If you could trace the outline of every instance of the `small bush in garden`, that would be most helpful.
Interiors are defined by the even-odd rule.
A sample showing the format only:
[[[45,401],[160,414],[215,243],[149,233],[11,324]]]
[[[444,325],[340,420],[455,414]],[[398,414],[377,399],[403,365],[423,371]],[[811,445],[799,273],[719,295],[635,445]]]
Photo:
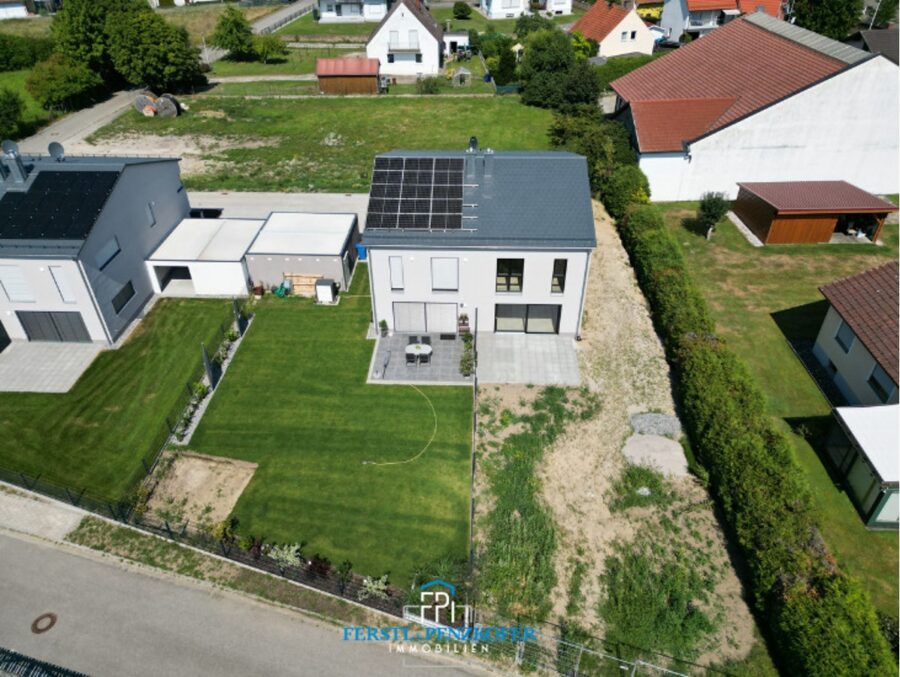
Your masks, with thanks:
[[[332,568],[331,562],[328,558],[317,553],[311,559],[309,563],[309,571],[316,575],[323,576],[327,576],[330,572]]]
[[[475,365],[474,358],[474,354],[471,348],[465,348],[460,359],[460,373],[464,376],[469,377],[474,371]]]
[[[264,63],[268,63],[273,60],[282,60],[288,55],[288,49],[284,41],[276,35],[272,34],[254,37],[254,48],[258,59]]]
[[[299,567],[302,563],[302,544],[293,543],[293,544],[272,545],[267,554],[277,564],[282,575],[284,575],[287,567]]]
[[[730,208],[730,203],[723,193],[717,192],[707,192],[702,195],[698,209],[697,218],[701,226],[707,231],[714,229],[717,223],[724,218]]]
[[[416,83],[416,93],[424,95],[432,95],[440,93],[441,86],[440,79],[436,77],[428,76],[427,77],[419,78]]]
[[[362,587],[358,594],[358,599],[361,601],[372,598],[381,600],[385,600],[389,598],[388,585],[388,573],[378,578],[366,577],[363,581]]]
[[[343,594],[348,583],[352,581],[353,574],[352,567],[352,563],[348,560],[343,560],[336,570],[340,593]]]
[[[674,495],[667,485],[661,473],[649,467],[629,464],[613,487],[611,493],[610,510],[614,512],[624,510],[633,507],[640,507],[653,505],[663,507],[669,505],[674,499]]]
[[[209,391],[209,389],[207,385],[201,381],[196,381],[192,386],[192,393],[194,398],[198,401],[200,401],[205,398]]]
[[[610,215],[617,220],[622,219],[631,205],[644,204],[649,201],[650,191],[649,182],[639,166],[630,164],[617,166],[599,181],[599,198],[603,203]]]
[[[454,3],[452,10],[454,18],[460,20],[466,20],[470,18],[472,13],[472,9],[470,5],[462,1],[458,1]]]

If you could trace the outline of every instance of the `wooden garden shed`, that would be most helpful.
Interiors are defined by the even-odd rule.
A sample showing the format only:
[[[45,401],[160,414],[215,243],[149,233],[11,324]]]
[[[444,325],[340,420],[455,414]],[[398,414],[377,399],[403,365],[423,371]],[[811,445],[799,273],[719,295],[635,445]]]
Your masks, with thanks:
[[[378,59],[360,57],[345,57],[341,58],[317,58],[316,71],[320,91],[325,94],[377,94],[379,90],[379,63]]]
[[[896,206],[844,181],[793,181],[789,182],[768,182],[738,183],[739,192],[732,206],[734,212],[763,244],[822,243],[863,239],[873,242],[877,241],[887,214],[898,211]]]

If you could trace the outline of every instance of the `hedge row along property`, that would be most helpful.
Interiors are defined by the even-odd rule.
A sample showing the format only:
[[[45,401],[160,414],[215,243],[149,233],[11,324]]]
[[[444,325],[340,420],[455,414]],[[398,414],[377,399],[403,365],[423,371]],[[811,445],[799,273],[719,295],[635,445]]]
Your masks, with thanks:
[[[715,326],[707,306],[688,274],[680,247],[667,230],[661,213],[653,205],[634,206],[619,228],[642,288],[650,303],[672,367],[677,375],[685,426],[697,458],[709,474],[711,488],[723,510],[728,527],[746,559],[755,606],[766,620],[785,674],[872,675],[897,675],[896,663],[884,637],[880,634],[873,605],[854,578],[841,571],[822,539],[813,516],[808,487],[794,459],[788,439],[775,429],[765,409],[765,398],[735,354],[714,334]]]

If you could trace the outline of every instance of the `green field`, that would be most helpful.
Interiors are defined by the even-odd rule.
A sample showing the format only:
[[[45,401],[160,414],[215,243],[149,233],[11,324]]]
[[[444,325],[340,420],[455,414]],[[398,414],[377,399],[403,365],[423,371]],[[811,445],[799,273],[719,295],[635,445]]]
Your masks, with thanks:
[[[40,106],[24,86],[31,70],[19,70],[15,71],[0,72],[0,89],[9,89],[18,92],[25,104],[23,119],[25,128],[23,132],[28,132],[32,129],[47,123],[50,119],[50,114]]]
[[[315,72],[317,57],[341,57],[360,52],[360,50],[344,50],[325,47],[320,49],[290,49],[285,58],[271,61],[269,63],[232,61],[223,59],[214,63],[211,73],[211,77],[222,76],[292,75],[297,74],[311,74]]]
[[[207,340],[231,311],[229,302],[167,299],[160,301],[121,349],[102,352],[72,389],[66,394],[0,393],[0,466],[56,482],[102,499],[118,499],[133,488],[142,473],[141,460],[159,440],[165,420],[184,391],[186,381],[200,364],[199,342]]]
[[[283,35],[312,36],[361,36],[368,37],[379,23],[375,22],[341,23],[321,23],[314,20],[312,13],[308,13],[278,29],[277,34]]]
[[[26,36],[49,36],[51,31],[52,17],[46,16],[39,16],[26,19],[9,19],[0,21],[0,33],[5,33]]]
[[[692,273],[712,309],[720,332],[748,364],[767,397],[770,411],[793,442],[798,459],[810,483],[818,519],[825,539],[842,565],[862,579],[879,609],[896,617],[898,590],[898,533],[868,531],[846,493],[832,481],[815,447],[821,447],[816,436],[812,446],[793,430],[820,431],[828,422],[831,408],[785,339],[815,339],[827,307],[818,289],[820,285],[879,265],[898,257],[898,225],[886,225],[882,237],[886,246],[858,245],[802,245],[753,248],[729,221],[722,222],[710,242],[683,221],[695,215],[695,203],[665,204],[667,220],[683,246]]]
[[[205,95],[209,96],[238,97],[250,96],[255,97],[299,96],[318,96],[319,92],[316,81],[282,80],[284,81],[275,80],[271,81],[243,82],[228,82],[215,84]]]
[[[423,387],[371,385],[364,383],[375,343],[365,338],[370,312],[367,270],[363,267],[355,274],[353,286],[337,307],[317,306],[309,299],[268,297],[256,306],[256,318],[192,440],[190,449],[207,454],[238,458],[260,464],[234,510],[241,533],[261,536],[268,542],[307,542],[306,555],[323,554],[335,564],[349,558],[357,572],[376,576],[390,570],[392,583],[406,584],[415,568],[447,556],[459,559],[467,557],[471,446],[472,392],[468,387]],[[422,456],[405,464],[377,466],[365,462],[395,462],[415,458],[435,432],[433,441]]]
[[[365,192],[368,188],[374,155],[393,149],[464,149],[470,136],[476,135],[483,146],[506,150],[541,150],[549,148],[547,130],[551,121],[550,111],[521,105],[516,97],[489,97],[347,98],[333,97],[297,100],[223,98],[207,95],[187,98],[191,112],[174,119],[145,118],[131,110],[90,137],[91,143],[121,134],[201,135],[252,143],[261,147],[208,151],[206,157],[216,162],[205,172],[185,177],[185,184],[192,190],[307,191]]]
[[[475,30],[479,32],[496,32],[514,34],[516,18],[490,20],[474,8],[469,19],[461,20],[453,18],[453,7],[439,7],[431,10],[432,15],[446,30],[448,19],[450,23],[450,30],[457,31]],[[575,8],[572,15],[560,16],[555,16],[551,19],[558,25],[573,24],[584,12]]]

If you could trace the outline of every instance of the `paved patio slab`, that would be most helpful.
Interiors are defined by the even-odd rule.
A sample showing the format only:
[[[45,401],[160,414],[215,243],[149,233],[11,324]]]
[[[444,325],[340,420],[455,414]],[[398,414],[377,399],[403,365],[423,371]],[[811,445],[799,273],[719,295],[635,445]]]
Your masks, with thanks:
[[[0,353],[0,392],[30,392],[61,393],[68,392],[105,346],[100,343],[61,343],[14,341]]]
[[[433,350],[429,364],[406,365],[405,352],[409,336],[404,334],[396,334],[378,339],[370,370],[368,383],[405,383],[470,385],[473,378],[462,376],[459,370],[460,359],[463,351],[463,342],[461,338],[457,337],[450,340],[442,339],[439,334],[424,334],[430,337]]]
[[[496,334],[479,334],[477,339],[478,361],[477,376],[481,383],[579,386],[581,382],[574,338],[551,335]]]

